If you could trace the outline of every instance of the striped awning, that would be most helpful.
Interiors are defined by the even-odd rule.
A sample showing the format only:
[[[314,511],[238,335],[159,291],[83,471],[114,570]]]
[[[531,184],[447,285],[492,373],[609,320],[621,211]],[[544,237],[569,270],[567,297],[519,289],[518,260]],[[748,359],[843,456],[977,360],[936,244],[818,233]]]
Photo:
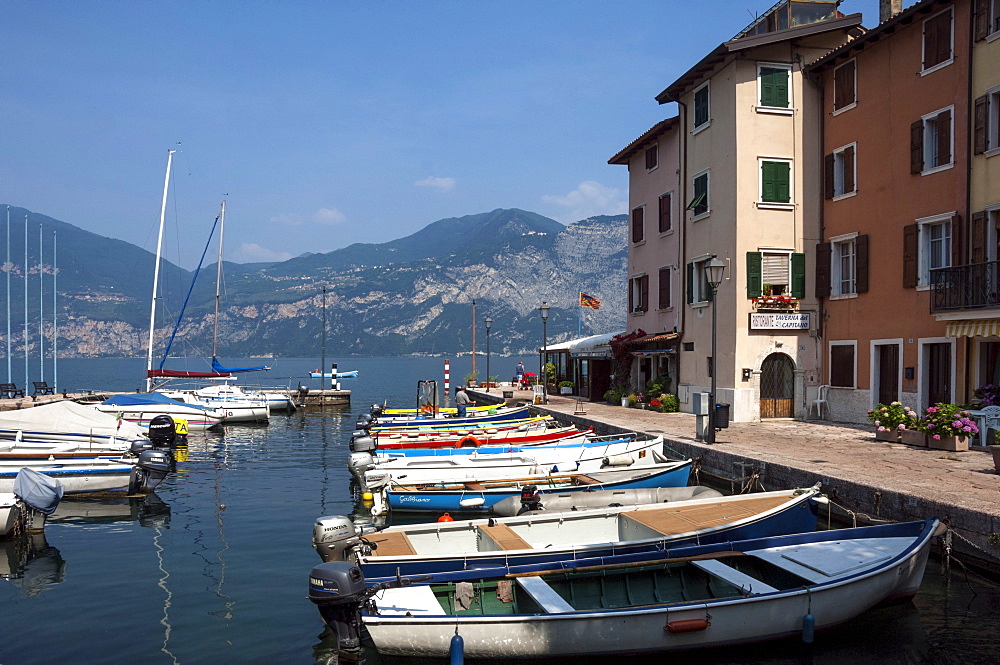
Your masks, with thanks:
[[[979,320],[968,320],[948,321],[946,327],[946,336],[951,337],[985,337],[1000,336],[1000,319],[981,319]]]

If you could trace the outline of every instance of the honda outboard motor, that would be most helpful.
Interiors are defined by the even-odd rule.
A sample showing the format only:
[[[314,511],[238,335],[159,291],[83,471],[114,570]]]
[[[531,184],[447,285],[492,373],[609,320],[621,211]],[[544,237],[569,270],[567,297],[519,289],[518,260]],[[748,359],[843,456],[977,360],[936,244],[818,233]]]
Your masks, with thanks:
[[[335,561],[318,565],[311,570],[309,581],[309,599],[316,604],[322,617],[327,624],[337,635],[339,648],[352,663],[360,658],[361,644],[360,632],[362,621],[361,612],[371,595],[366,586],[363,574],[360,568],[352,563],[341,561]]]
[[[318,517],[313,526],[313,546],[324,561],[352,561],[356,550],[362,546],[361,529],[356,526],[349,517],[341,515]]]
[[[374,459],[370,452],[353,452],[349,455],[348,464],[348,468],[352,475],[357,479],[359,483],[363,483],[365,472],[374,468]]]
[[[365,433],[363,436],[356,437],[352,437],[349,445],[351,452],[358,452],[373,453],[376,449],[376,443],[374,438]]]
[[[520,502],[522,507],[521,511],[527,511],[540,510],[542,507],[541,498],[536,485],[526,485],[521,488]]]
[[[168,448],[174,444],[176,436],[175,427],[175,423],[172,417],[168,415],[158,415],[150,420],[148,428],[148,436],[154,447],[163,448]]]
[[[130,475],[129,494],[152,490],[172,471],[172,459],[170,455],[160,450],[151,449],[142,452],[134,466]]]

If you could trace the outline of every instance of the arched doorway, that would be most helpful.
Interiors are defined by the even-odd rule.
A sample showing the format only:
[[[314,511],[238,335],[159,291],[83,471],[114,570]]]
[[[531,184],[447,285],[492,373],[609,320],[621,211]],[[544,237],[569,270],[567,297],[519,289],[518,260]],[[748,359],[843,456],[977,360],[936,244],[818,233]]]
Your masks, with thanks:
[[[786,355],[782,353],[773,353],[765,358],[761,366],[760,418],[789,418],[794,417],[794,366],[792,360]]]

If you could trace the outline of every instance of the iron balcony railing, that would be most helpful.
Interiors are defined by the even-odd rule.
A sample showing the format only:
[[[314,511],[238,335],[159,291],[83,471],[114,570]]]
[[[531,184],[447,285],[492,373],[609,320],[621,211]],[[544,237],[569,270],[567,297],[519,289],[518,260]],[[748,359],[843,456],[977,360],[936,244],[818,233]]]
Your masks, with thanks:
[[[931,292],[930,311],[937,312],[955,310],[1000,308],[1000,261],[987,262],[930,270]]]

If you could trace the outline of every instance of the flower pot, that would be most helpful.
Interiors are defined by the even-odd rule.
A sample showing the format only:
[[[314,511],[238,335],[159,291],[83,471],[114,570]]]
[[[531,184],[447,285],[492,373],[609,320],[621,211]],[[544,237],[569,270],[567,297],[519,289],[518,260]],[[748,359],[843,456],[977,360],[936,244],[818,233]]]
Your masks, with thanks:
[[[924,432],[913,430],[900,430],[900,441],[905,444],[913,446],[926,447],[927,445],[927,438]]]
[[[986,447],[992,452],[995,471],[1000,474],[1000,445],[991,445]]]
[[[969,438],[964,436],[945,436],[935,440],[932,435],[927,435],[927,445],[933,449],[949,451],[965,451],[969,450]]]
[[[885,429],[887,430],[880,431],[876,430],[875,435],[875,439],[880,441],[897,442],[900,440],[900,431],[895,429]]]
[[[560,387],[559,390],[561,395],[568,395],[572,394],[573,388],[571,387]]]
[[[627,407],[629,406],[629,402],[626,396],[621,399],[621,406],[623,407]]]

